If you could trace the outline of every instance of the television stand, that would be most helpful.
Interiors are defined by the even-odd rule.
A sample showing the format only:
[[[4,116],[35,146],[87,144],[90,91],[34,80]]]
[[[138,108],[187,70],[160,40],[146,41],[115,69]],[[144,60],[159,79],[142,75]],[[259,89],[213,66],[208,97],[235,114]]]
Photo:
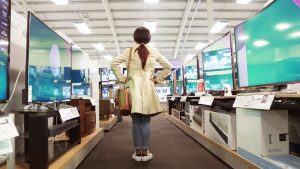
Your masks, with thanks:
[[[52,127],[48,128],[48,118],[60,116],[58,110],[30,110],[18,109],[20,110],[13,110],[17,112],[24,115],[24,131],[25,135],[24,138],[25,160],[29,163],[30,169],[48,169],[49,163],[55,160],[61,155],[73,147],[81,142],[80,133],[79,117],[66,122],[65,123],[53,125]],[[64,133],[62,132],[67,132],[69,138],[66,140],[57,142],[49,142],[49,137],[54,137],[59,134]]]

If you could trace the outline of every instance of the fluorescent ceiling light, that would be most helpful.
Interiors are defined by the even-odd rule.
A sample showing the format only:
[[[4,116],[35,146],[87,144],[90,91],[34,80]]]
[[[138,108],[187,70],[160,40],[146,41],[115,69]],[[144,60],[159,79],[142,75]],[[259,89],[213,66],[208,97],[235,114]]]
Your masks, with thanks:
[[[69,3],[68,0],[51,0],[57,5],[67,5]]]
[[[247,35],[242,35],[238,37],[238,40],[243,41],[244,41],[249,39],[249,36]]]
[[[207,44],[202,42],[200,42],[196,45],[195,49],[200,50],[204,48]]]
[[[287,29],[292,25],[285,23],[279,23],[281,24],[277,24],[276,27],[277,30],[283,30]]]
[[[153,48],[154,47],[154,43],[152,42],[147,44],[149,45],[148,46],[152,47]]]
[[[86,23],[82,22],[83,23],[73,23],[78,30],[83,34],[91,34],[91,30],[90,29]]]
[[[214,26],[210,29],[210,33],[218,33],[222,31],[228,23],[227,21],[219,21],[217,22],[216,22]]]
[[[152,33],[156,32],[156,24],[157,26],[156,22],[144,22],[144,26],[148,29],[149,29],[150,33]]]
[[[8,46],[7,45],[9,44],[8,41],[2,40],[0,40],[0,45]]]
[[[290,35],[291,38],[295,38],[300,37],[300,31],[296,32],[295,32],[291,34]]]
[[[93,45],[96,49],[100,51],[105,49],[103,45],[100,43],[96,44],[93,44]]]
[[[270,43],[268,41],[264,40],[258,40],[254,42],[254,45],[258,47],[262,47],[267,45]]]
[[[253,0],[237,0],[236,3],[239,4],[247,4],[251,2]]]
[[[103,57],[107,60],[112,60],[112,56],[110,55],[106,55]]]
[[[154,4],[154,3],[158,3],[160,1],[158,0],[144,0],[145,3]]]
[[[77,45],[73,45],[72,48],[75,49],[79,49],[81,48]]]

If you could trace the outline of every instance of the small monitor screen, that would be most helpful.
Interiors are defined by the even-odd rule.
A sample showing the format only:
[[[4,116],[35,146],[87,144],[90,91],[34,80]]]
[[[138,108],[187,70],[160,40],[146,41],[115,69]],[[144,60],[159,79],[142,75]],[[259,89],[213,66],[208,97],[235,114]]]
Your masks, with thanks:
[[[29,25],[28,35],[27,54],[27,65],[28,63],[27,72],[27,76],[28,102],[57,102],[71,99],[71,55],[72,57],[71,45],[62,38],[31,13],[29,13],[28,21]]]
[[[224,90],[229,84],[232,90],[233,88],[233,82],[232,61],[232,57],[231,38],[231,34],[229,33],[224,36],[218,40],[213,43],[202,51],[203,68],[204,80],[204,84],[205,90],[209,91],[210,90],[215,91],[220,90]]]
[[[72,83],[72,95],[81,96],[90,96],[91,94],[90,87],[90,83]]]

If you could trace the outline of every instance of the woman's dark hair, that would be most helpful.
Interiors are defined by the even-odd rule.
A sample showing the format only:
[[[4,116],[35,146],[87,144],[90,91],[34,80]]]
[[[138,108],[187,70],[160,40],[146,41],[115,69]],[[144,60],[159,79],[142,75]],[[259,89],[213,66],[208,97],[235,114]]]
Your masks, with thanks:
[[[142,68],[144,69],[149,53],[148,49],[145,46],[145,44],[149,43],[151,39],[151,35],[149,30],[147,28],[143,27],[140,27],[136,29],[134,33],[134,39],[136,43],[140,44],[140,46],[134,51],[138,51],[138,54],[141,60],[142,64]]]

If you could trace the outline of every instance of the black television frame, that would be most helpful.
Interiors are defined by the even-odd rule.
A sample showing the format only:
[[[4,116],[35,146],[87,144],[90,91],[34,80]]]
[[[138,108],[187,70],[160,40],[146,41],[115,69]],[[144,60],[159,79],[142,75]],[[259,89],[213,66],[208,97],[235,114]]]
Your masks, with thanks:
[[[283,82],[277,83],[271,83],[267,84],[246,86],[240,87],[239,82],[239,72],[238,59],[238,55],[236,45],[237,45],[236,40],[237,40],[235,34],[236,31],[235,31],[237,27],[252,19],[254,17],[258,15],[263,11],[276,3],[276,0],[271,2],[270,3],[262,8],[249,18],[245,20],[239,24],[234,27],[234,31],[235,45],[236,52],[235,57],[236,61],[237,77],[237,89],[247,89],[252,88],[267,87],[274,86],[274,87],[278,86],[283,86],[289,84],[300,82],[300,79],[296,81]]]
[[[58,35],[60,38],[70,45],[71,49],[71,61],[70,59],[71,65],[71,71],[72,69],[72,48],[73,44],[65,40],[62,36],[57,33],[46,24],[40,19],[35,15],[32,12],[28,11],[27,16],[27,27],[26,44],[26,63],[25,80],[25,91],[22,93],[26,95],[24,96],[21,97],[26,97],[24,101],[23,100],[23,104],[35,103],[39,104],[44,103],[60,103],[65,102],[69,100],[71,100],[72,96],[72,80],[71,78],[70,87],[70,98],[65,100],[61,100],[44,102],[37,102],[33,101],[29,102],[28,97],[28,77],[29,59],[29,50],[30,42],[29,44],[30,32],[30,21],[31,16],[33,16],[35,17],[44,25],[51,31]],[[25,93],[26,91],[26,94]]]
[[[204,66],[203,51],[207,48],[211,46],[228,35],[230,36],[230,41],[231,57],[231,61],[232,75],[233,89],[231,90],[235,90],[237,88],[235,82],[235,73],[234,58],[233,54],[234,54],[233,50],[232,39],[232,35],[231,31],[228,32],[224,34],[224,35],[217,39],[213,42],[208,45],[204,48],[203,48],[201,52],[202,56],[203,75],[203,80],[204,84],[203,87],[204,91],[212,92],[217,91],[223,91],[226,89],[220,90],[206,90],[205,87],[205,71]]]
[[[0,100],[0,103],[7,103],[9,101],[10,95],[10,72],[9,74],[10,66],[10,45],[11,41],[10,37],[11,33],[10,34],[11,30],[11,0],[7,0],[8,4],[8,17],[9,15],[8,20],[8,38],[7,36],[8,43],[7,50],[8,54],[7,57],[8,55],[7,68],[7,80],[6,84],[7,88],[6,95],[8,97],[4,98],[6,99]]]

